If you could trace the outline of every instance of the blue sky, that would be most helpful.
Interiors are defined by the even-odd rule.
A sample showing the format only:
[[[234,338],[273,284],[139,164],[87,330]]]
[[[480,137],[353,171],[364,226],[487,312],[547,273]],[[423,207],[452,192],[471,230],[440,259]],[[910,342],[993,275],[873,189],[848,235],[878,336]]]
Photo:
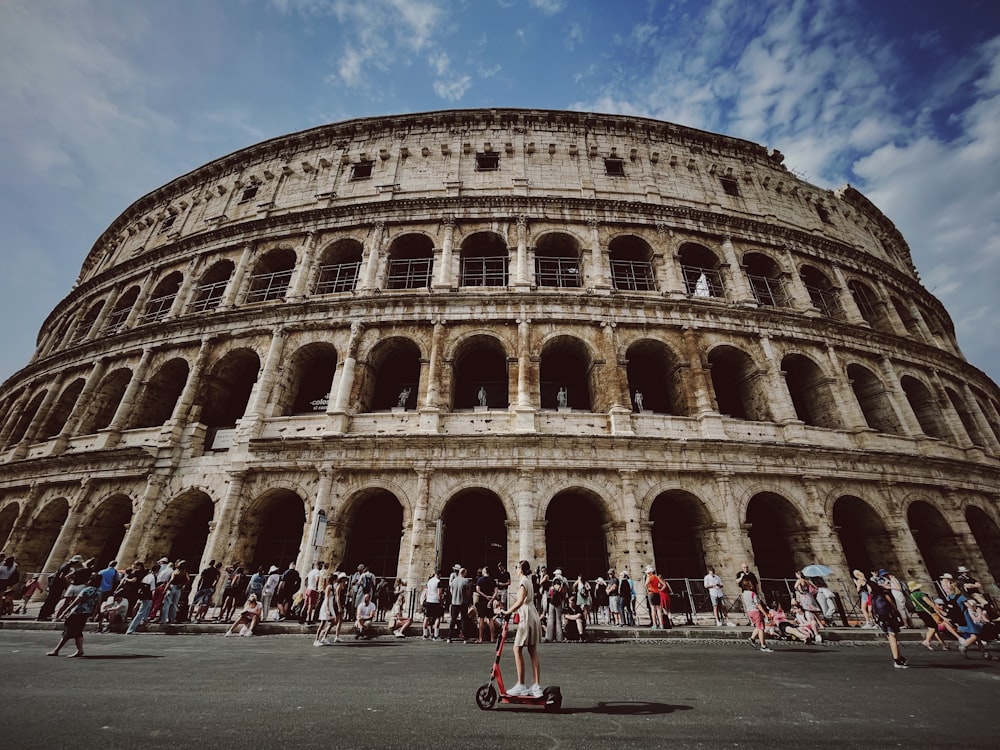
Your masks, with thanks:
[[[3,262],[0,290],[0,381],[27,363],[44,317],[71,288],[83,259],[101,232],[139,196],[214,158],[267,138],[342,119],[437,109],[498,106],[587,110],[647,116],[749,139],[783,151],[787,165],[820,187],[857,186],[896,223],[908,240],[925,286],[942,300],[956,323],[960,344],[971,363],[1000,379],[1000,2],[906,0],[642,0],[173,0],[167,3],[114,0],[3,0],[0,7],[0,231]]]

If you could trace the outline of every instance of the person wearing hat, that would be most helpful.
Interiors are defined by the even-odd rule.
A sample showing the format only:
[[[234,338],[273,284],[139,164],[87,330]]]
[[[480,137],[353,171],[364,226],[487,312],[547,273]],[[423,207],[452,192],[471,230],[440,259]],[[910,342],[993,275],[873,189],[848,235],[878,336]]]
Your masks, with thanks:
[[[987,604],[987,600],[984,594],[982,584],[975,578],[970,570],[965,566],[959,566],[957,569],[957,575],[956,580],[959,587],[963,590],[965,594],[983,605]]]
[[[623,619],[623,624],[627,627],[633,627],[635,624],[635,613],[634,609],[635,595],[635,590],[627,570],[623,570],[620,575],[619,590],[620,603]]]
[[[147,622],[152,606],[153,592],[156,587],[156,566],[152,569],[146,570],[140,562],[135,569],[136,576],[141,576],[136,587],[136,599],[138,603],[138,608],[126,631],[126,634],[134,634],[139,627]]]
[[[644,587],[646,591],[651,623],[650,624],[651,629],[662,629],[662,625],[661,594],[664,590],[664,583],[656,573],[655,569],[651,564],[644,569]]]
[[[942,650],[948,650],[948,646],[941,637],[939,631],[939,626],[943,627],[959,641],[960,645],[964,644],[964,640],[957,631],[955,627],[947,618],[944,610],[935,601],[932,596],[921,590],[923,585],[915,580],[907,581],[907,587],[910,592],[910,600],[917,615],[927,628],[927,633],[921,642],[923,646],[929,650],[934,650],[931,641],[934,637],[941,644]]]
[[[155,620],[159,617],[167,591],[174,573],[174,569],[168,558],[164,556],[157,561],[158,565],[156,576],[156,586],[153,593],[153,601],[152,608],[150,612],[150,620]]]
[[[221,564],[212,559],[205,569],[201,571],[192,605],[192,622],[204,622],[212,603],[212,599],[219,579],[221,575]]]
[[[73,556],[59,567],[56,572],[49,577],[46,597],[36,619],[40,621],[50,620],[68,584],[68,578],[75,566],[83,562],[83,557],[77,554]]]
[[[267,571],[267,575],[262,592],[262,620],[267,621],[272,598],[280,582],[280,570],[276,565],[271,565]]]

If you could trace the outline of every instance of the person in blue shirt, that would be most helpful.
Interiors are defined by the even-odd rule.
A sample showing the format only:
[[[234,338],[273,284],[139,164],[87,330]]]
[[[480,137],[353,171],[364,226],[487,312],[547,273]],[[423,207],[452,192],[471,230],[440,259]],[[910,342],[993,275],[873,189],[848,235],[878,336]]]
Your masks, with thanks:
[[[51,656],[58,656],[59,652],[68,641],[74,640],[77,649],[70,657],[84,657],[83,642],[84,627],[87,621],[99,606],[101,595],[100,591],[101,577],[100,573],[95,573],[90,576],[85,587],[70,603],[66,610],[66,620],[62,637],[59,643],[53,651],[47,653]]]

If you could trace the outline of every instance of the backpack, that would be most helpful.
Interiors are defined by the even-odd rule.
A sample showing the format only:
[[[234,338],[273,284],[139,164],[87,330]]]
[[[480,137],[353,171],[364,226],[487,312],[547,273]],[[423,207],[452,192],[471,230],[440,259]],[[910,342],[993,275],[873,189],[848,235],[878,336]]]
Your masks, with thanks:
[[[136,596],[138,600],[147,600],[152,599],[152,589],[150,584],[141,579],[136,586]]]
[[[883,626],[899,627],[903,624],[899,613],[894,603],[889,600],[884,592],[878,591],[872,594],[872,614],[877,623]]]

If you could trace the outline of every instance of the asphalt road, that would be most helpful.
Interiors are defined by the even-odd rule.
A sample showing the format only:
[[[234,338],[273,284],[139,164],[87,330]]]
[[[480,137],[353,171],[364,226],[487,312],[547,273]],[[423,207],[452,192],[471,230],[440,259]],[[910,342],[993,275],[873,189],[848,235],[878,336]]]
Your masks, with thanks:
[[[249,639],[183,635],[87,635],[85,658],[47,657],[56,633],[1,630],[0,641],[0,748],[244,748],[433,748],[440,750],[475,748],[771,748],[992,748],[1000,746],[1000,662],[907,648],[911,669],[894,670],[886,645],[811,647],[776,644],[774,654],[759,653],[746,644],[687,641],[569,644],[542,644],[543,684],[559,684],[565,699],[559,714],[501,705],[490,711],[479,711],[474,702],[475,689],[486,680],[492,660],[492,647],[389,639],[314,648],[307,636],[266,636]],[[504,675],[513,677],[513,659],[504,653]]]

